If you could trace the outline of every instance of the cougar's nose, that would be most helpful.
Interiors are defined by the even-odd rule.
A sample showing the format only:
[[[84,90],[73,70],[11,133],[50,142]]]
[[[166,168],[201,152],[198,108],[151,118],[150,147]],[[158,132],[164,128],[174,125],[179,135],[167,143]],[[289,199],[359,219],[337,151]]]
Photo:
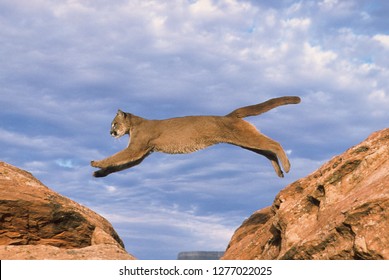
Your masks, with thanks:
[[[117,132],[112,130],[111,129],[111,133],[110,131],[111,136],[115,136],[113,137],[117,136]]]

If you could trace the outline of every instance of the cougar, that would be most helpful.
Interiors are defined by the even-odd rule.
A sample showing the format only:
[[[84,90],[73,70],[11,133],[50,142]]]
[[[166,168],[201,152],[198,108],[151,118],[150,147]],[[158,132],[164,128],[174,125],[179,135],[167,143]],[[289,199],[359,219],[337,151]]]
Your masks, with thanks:
[[[300,103],[300,98],[296,96],[286,96],[284,97],[274,98],[259,104],[239,108],[224,116],[189,116],[158,120],[150,120],[119,110],[112,122],[110,133],[113,137],[119,138],[126,134],[130,134],[130,140],[127,148],[107,158],[97,161],[91,161],[91,166],[101,169],[92,174],[96,177],[102,177],[138,165],[153,152],[162,152],[172,154],[181,154],[194,152],[212,145],[220,143],[232,144],[264,156],[270,160],[276,173],[280,177],[284,176],[278,161],[279,158],[285,172],[289,172],[290,164],[286,154],[279,143],[262,134],[250,123],[241,118],[259,115],[281,105]]]

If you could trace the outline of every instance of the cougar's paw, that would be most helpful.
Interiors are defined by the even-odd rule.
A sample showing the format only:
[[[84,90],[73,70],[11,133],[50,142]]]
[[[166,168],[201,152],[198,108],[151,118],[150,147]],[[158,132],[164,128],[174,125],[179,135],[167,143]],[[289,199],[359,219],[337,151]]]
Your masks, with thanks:
[[[104,170],[98,170],[97,172],[96,170],[93,174],[93,176],[97,178],[104,177],[108,175]]]
[[[289,160],[288,159],[284,167],[284,170],[287,174],[290,170],[290,166],[291,167]]]
[[[90,164],[92,167],[101,168],[102,167],[100,163],[99,165],[99,161],[91,161]]]

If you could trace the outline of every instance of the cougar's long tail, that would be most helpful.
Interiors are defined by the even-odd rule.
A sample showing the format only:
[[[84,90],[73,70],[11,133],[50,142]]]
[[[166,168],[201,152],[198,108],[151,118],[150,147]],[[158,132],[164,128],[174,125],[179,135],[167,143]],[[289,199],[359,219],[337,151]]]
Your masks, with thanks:
[[[247,106],[245,107],[239,108],[226,115],[227,117],[246,118],[244,117],[255,116],[264,113],[276,107],[289,104],[296,104],[300,103],[301,99],[299,97],[295,96],[283,96],[285,97],[274,98],[259,104]]]

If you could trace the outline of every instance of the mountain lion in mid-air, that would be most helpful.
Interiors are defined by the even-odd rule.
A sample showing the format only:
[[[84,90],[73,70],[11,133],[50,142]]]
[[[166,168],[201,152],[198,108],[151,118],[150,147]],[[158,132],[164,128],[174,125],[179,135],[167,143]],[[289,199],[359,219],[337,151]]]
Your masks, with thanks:
[[[189,116],[160,120],[149,120],[118,110],[117,114],[112,122],[110,133],[113,137],[118,138],[126,134],[130,135],[129,145],[123,150],[102,160],[91,162],[91,166],[101,169],[93,173],[95,177],[103,177],[115,172],[130,168],[141,163],[145,158],[153,152],[161,152],[173,154],[191,153],[218,143],[229,143],[262,155],[270,160],[278,176],[284,177],[278,161],[279,158],[286,173],[290,170],[290,164],[286,154],[279,143],[262,134],[251,124],[242,119],[249,116],[255,116],[281,105],[300,103],[300,98],[293,96],[284,97],[274,98],[259,104],[243,107],[235,110],[225,116]]]

